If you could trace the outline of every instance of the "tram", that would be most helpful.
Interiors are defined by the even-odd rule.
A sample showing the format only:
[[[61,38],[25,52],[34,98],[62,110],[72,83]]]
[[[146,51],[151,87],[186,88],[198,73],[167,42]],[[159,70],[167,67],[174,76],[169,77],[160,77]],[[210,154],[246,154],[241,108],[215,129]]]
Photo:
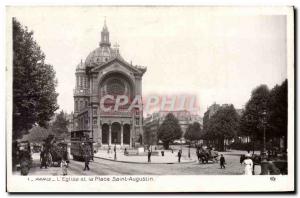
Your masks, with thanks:
[[[93,149],[93,138],[90,138],[90,136],[91,130],[77,130],[71,132],[71,155],[73,156],[73,160],[77,160],[80,161],[84,160],[83,151],[83,144],[88,143],[88,144],[91,148],[90,147],[91,155],[91,160],[93,160]]]

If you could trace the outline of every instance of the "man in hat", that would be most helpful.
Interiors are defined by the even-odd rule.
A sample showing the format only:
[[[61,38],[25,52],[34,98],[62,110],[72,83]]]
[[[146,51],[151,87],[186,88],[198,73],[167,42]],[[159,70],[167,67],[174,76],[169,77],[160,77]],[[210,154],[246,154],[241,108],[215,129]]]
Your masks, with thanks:
[[[90,170],[89,165],[90,158],[91,152],[91,151],[90,147],[87,142],[81,144],[83,144],[83,155],[85,162],[84,172],[86,170]]]
[[[221,169],[224,168],[225,170],[225,159],[223,155],[224,154],[221,154],[220,161],[220,165]]]
[[[148,151],[148,163],[152,162],[151,161],[151,153],[152,155],[150,148]]]
[[[182,152],[180,149],[178,152],[178,162],[180,163],[181,162],[181,158]]]

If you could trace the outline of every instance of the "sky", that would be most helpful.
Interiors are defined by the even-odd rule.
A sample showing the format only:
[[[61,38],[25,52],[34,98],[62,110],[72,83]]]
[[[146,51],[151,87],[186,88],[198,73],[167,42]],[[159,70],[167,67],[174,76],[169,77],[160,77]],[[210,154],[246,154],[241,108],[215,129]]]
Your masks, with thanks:
[[[58,82],[57,90],[60,109],[69,112],[73,111],[73,90],[75,86],[75,73],[76,65],[86,58],[91,51],[98,47],[101,32],[105,17],[112,45],[117,42],[120,46],[120,52],[123,58],[134,65],[147,66],[147,71],[143,77],[143,95],[158,94],[185,94],[196,95],[200,108],[200,116],[204,113],[210,105],[215,102],[221,104],[232,104],[237,108],[242,108],[249,99],[254,88],[261,84],[266,84],[270,88],[277,84],[281,84],[287,77],[287,48],[286,17],[282,15],[273,15],[254,12],[249,8],[244,10],[212,8],[200,7],[87,7],[28,7],[10,8],[7,16],[14,16],[25,26],[34,31],[34,37],[46,56],[46,62],[52,65],[55,69]]]

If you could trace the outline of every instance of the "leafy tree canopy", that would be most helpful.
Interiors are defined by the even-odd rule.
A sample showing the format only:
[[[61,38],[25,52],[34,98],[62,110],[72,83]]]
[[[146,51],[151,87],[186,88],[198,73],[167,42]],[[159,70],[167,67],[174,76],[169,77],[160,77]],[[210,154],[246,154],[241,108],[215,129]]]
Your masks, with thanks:
[[[276,85],[270,92],[270,97],[268,105],[268,110],[269,114],[268,118],[267,123],[270,129],[270,136],[273,137],[282,137],[282,136],[286,137],[287,135],[288,114],[288,98],[287,87],[288,83],[286,79],[281,85]]]
[[[240,127],[241,134],[250,136],[255,139],[260,138],[262,137],[264,118],[265,120],[267,113],[268,115],[268,104],[270,96],[270,92],[267,86],[265,85],[260,85],[252,91],[251,97],[249,101],[248,101],[246,105],[245,110],[241,118]]]
[[[233,105],[224,105],[226,106],[221,106],[219,110],[210,118],[207,125],[208,125],[206,130],[207,136],[211,139],[218,138],[227,139],[232,138],[237,135],[239,116],[236,111]]]
[[[195,123],[190,124],[187,129],[185,135],[184,133],[184,138],[191,141],[200,140],[201,138],[201,134],[202,136],[201,132],[202,132],[200,124],[197,122],[193,122]]]
[[[13,17],[13,139],[21,138],[25,134],[27,134],[32,127],[37,124],[42,127],[47,127],[47,125],[54,113],[58,109],[57,100],[58,93],[56,93],[55,89],[57,82],[55,78],[55,72],[52,66],[44,62],[45,56],[36,42],[33,37],[33,32],[28,30],[26,26],[25,28]]]
[[[177,118],[171,113],[167,114],[163,122],[159,127],[158,132],[158,138],[163,142],[165,150],[169,148],[169,143],[177,139],[180,139],[182,136],[182,131]]]
[[[63,136],[67,134],[68,130],[68,128],[67,127],[69,122],[68,121],[66,118],[66,115],[62,110],[56,117],[53,123],[52,122],[52,126],[51,128],[53,132],[56,136]]]

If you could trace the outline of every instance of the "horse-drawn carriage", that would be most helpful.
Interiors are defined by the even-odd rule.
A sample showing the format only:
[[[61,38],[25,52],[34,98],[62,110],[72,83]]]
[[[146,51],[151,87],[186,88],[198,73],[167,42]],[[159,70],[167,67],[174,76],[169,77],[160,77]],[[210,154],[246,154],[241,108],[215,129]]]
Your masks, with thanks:
[[[204,163],[208,163],[209,161],[213,163],[217,163],[218,161],[218,156],[219,156],[218,152],[214,150],[209,148],[210,149],[206,148],[197,148],[197,155],[199,163],[202,162],[204,165]]]
[[[47,166],[60,166],[61,162],[62,162],[63,156],[67,154],[67,143],[62,140],[57,139],[53,136],[50,135],[45,141],[44,147],[41,152],[41,160],[42,162],[42,157],[44,154],[46,158],[46,162]]]

